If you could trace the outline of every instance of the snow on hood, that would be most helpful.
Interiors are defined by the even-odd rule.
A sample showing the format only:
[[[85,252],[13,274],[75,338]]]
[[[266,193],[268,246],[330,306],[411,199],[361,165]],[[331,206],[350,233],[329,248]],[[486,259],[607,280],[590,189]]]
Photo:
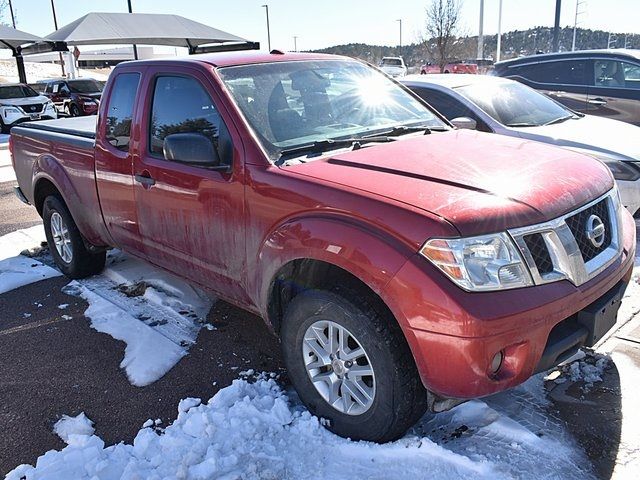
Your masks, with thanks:
[[[616,120],[590,115],[576,119],[571,119],[558,124],[536,127],[512,127],[512,130],[516,130],[520,137],[575,149],[619,157],[629,160],[640,161],[640,127]]]

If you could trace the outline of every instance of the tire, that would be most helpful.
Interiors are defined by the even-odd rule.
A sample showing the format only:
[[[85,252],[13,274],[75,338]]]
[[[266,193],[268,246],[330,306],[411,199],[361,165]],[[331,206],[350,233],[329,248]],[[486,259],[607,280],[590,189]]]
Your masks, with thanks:
[[[289,305],[284,315],[281,333],[283,356],[290,378],[302,401],[314,415],[320,417],[327,428],[338,435],[352,439],[385,442],[399,439],[426,411],[426,391],[422,385],[411,353],[402,332],[394,319],[380,313],[364,298],[348,294],[349,298],[361,300],[349,301],[342,295],[322,290],[308,290],[296,296]],[[319,381],[315,382],[324,392],[324,396],[311,379],[312,371],[327,378],[338,378],[341,369],[349,367],[347,374],[340,377],[353,385],[353,368],[359,366],[361,370],[369,365],[373,375],[360,378],[360,386],[369,392],[371,400],[367,399],[368,407],[353,401],[356,406],[349,414],[345,409],[346,403],[340,400],[330,405],[329,382]],[[321,363],[320,356],[307,346],[305,339],[313,338],[311,326],[321,330],[327,321],[344,329],[351,337],[348,341],[349,347],[337,352],[337,356],[342,357],[334,367],[335,355],[331,367],[311,368]],[[342,367],[339,363],[359,346],[365,351],[365,358],[360,357],[350,366],[346,362]],[[345,398],[344,383],[336,390]],[[326,341],[328,327],[321,331]],[[306,367],[310,362],[311,373]]]
[[[72,279],[81,279],[98,273],[104,269],[106,258],[106,251],[90,252],[67,207],[60,197],[52,195],[45,198],[43,206],[43,221],[47,240],[52,257],[64,275]]]
[[[10,127],[8,127],[0,118],[0,133],[7,134],[11,133],[10,132]]]
[[[82,115],[78,106],[74,104],[70,104],[69,109],[69,115],[72,117],[77,117]]]

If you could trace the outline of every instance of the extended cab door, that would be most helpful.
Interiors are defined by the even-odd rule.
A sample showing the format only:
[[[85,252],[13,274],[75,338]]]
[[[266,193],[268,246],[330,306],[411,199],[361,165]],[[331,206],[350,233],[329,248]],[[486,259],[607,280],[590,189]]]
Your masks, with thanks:
[[[145,68],[121,67],[113,73],[105,101],[100,112],[98,129],[96,137],[95,162],[97,188],[103,217],[108,230],[116,246],[137,254],[142,254],[137,212],[135,201],[133,179],[133,158],[140,142],[140,131],[131,126],[139,124],[140,118],[139,108],[136,104],[139,96],[141,81]]]
[[[195,69],[185,69],[179,74],[158,68],[149,70],[145,83],[147,103],[142,129],[143,138],[139,156],[134,161],[135,193],[141,236],[146,256],[149,260],[183,276],[196,281],[229,298],[244,298],[245,238],[243,169],[241,141],[208,76]],[[213,144],[220,161],[216,166],[212,157],[210,164],[190,164],[189,152],[174,160],[166,159],[163,150],[165,138],[174,134],[197,134]]]

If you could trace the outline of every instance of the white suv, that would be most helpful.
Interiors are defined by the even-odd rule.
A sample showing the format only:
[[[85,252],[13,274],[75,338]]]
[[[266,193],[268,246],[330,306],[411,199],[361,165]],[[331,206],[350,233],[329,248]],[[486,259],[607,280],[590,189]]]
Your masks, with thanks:
[[[383,58],[379,66],[382,71],[388,75],[392,77],[403,77],[407,75],[407,67],[406,67],[402,57],[383,57]]]
[[[57,119],[57,113],[53,103],[45,96],[39,94],[29,86],[24,84],[0,84],[0,128],[4,134],[13,126],[18,123],[25,121],[48,119]]]

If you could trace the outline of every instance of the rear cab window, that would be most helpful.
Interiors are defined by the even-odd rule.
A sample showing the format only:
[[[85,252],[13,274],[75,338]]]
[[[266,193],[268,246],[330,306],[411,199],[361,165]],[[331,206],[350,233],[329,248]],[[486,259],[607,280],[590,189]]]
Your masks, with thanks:
[[[140,78],[140,73],[133,72],[129,73],[122,73],[117,76],[114,82],[106,111],[106,128],[105,139],[115,148],[122,151],[128,151],[130,142],[132,116]]]

